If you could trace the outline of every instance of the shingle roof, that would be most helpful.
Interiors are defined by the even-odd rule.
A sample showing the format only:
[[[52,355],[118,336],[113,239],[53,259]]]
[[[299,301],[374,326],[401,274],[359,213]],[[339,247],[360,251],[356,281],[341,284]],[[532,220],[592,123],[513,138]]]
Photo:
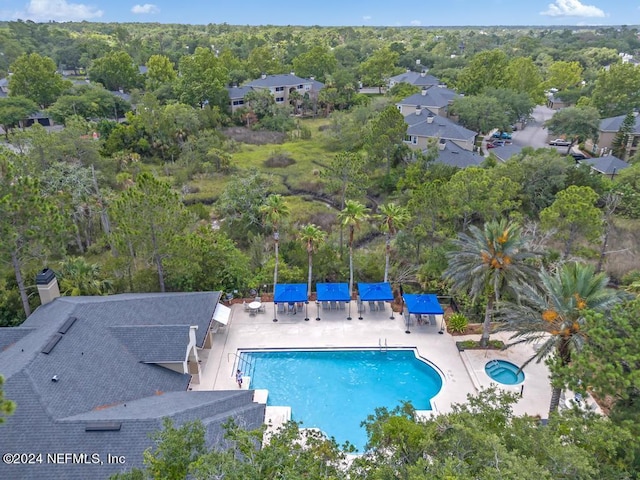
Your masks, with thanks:
[[[505,145],[492,149],[491,152],[500,160],[504,162],[508,160],[512,157],[521,153],[523,147],[518,145],[512,144],[505,144]]]
[[[420,105],[424,107],[437,107],[439,108],[447,106],[452,100],[459,96],[455,91],[442,87],[432,87],[423,92],[421,92],[414,94],[400,101],[397,105],[415,106]]]
[[[105,297],[62,297],[37,309],[20,327],[0,329],[0,344],[9,346],[0,352],[0,373],[5,376],[4,394],[17,403],[17,409],[2,426],[0,450],[22,452],[97,452],[105,459],[107,454],[127,456],[126,470],[141,465],[142,451],[150,445],[148,434],[161,428],[162,417],[171,416],[176,424],[199,418],[204,420],[210,445],[222,439],[221,424],[230,416],[237,417],[252,429],[258,427],[264,419],[264,407],[253,403],[251,391],[215,392],[198,392],[186,391],[192,376],[144,362],[186,357],[190,326],[197,326],[195,342],[202,347],[220,294],[216,292],[194,293],[128,294]],[[100,466],[70,464],[55,466],[56,478],[105,478],[120,470],[121,466],[105,464]],[[51,465],[8,466],[0,463],[0,478],[51,478]],[[120,426],[118,431],[85,431],[88,422],[110,421]],[[43,348],[55,334],[60,339],[48,353],[42,353]],[[77,318],[65,333],[61,332],[71,316]],[[144,345],[144,331],[148,332]]]
[[[447,140],[445,143],[445,149],[439,150],[437,159],[434,161],[447,165],[459,168],[465,168],[471,166],[479,166],[484,160],[484,158],[478,154],[460,147],[453,142]]]
[[[630,166],[628,163],[612,155],[605,155],[607,156],[589,158],[580,160],[580,163],[585,163],[591,166],[592,169],[603,174],[613,175]]]
[[[476,133],[444,117],[433,115],[433,122],[429,123],[427,120],[428,116],[423,110],[420,115],[412,114],[405,116],[405,121],[409,126],[406,133],[410,135],[434,138],[439,138],[448,140],[469,141],[475,139]]]
[[[311,80],[302,78],[292,74],[279,74],[275,75],[266,75],[265,78],[258,78],[247,83],[246,86],[267,88],[271,87],[286,86],[290,87],[293,86],[297,86],[301,84],[308,84],[313,82]]]
[[[189,333],[190,327],[186,325],[172,325],[166,326],[148,325],[140,326],[120,326],[108,327],[111,332],[140,362],[150,363],[184,362],[187,358],[187,346],[189,342]]]
[[[388,80],[398,83],[407,83],[418,86],[431,86],[440,84],[440,80],[432,75],[422,72],[408,71],[392,77]]]
[[[621,115],[619,116],[606,118],[601,120],[600,125],[600,131],[607,132],[618,132],[624,121],[626,115]],[[636,115],[636,119],[634,128],[633,133],[640,134],[640,123]]]
[[[21,339],[26,335],[34,331],[36,329],[30,328],[14,327],[16,328],[5,328],[0,331],[0,351],[7,349],[10,346]]]
[[[253,88],[249,86],[241,86],[239,87],[227,87],[227,92],[228,90],[230,100],[238,99],[242,99],[248,93],[253,90]]]

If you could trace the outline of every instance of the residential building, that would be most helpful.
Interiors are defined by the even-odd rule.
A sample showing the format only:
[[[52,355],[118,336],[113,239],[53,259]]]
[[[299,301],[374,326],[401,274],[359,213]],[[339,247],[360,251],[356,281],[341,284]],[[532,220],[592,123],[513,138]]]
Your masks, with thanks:
[[[610,154],[604,156],[582,159],[577,162],[582,163],[592,166],[590,168],[594,171],[608,176],[612,179],[622,170],[630,166],[630,164]]]
[[[292,92],[296,92],[303,96],[307,94],[312,98],[317,98],[318,92],[324,87],[323,83],[316,80],[312,77],[307,79],[296,76],[292,71],[290,74],[268,75],[264,74],[258,79],[249,82],[242,86],[227,87],[229,93],[231,112],[233,113],[244,105],[244,98],[247,93],[253,90],[268,90],[274,97],[276,104],[285,104],[289,102],[289,96]]]
[[[428,109],[417,106],[414,112],[405,116],[405,121],[408,125],[405,141],[411,148],[423,150],[428,147],[429,139],[446,140],[453,142],[457,146],[466,150],[473,151],[475,146],[476,132],[470,130],[458,124],[447,118],[436,115]]]
[[[442,85],[441,84],[440,80],[432,75],[429,75],[426,69],[418,73],[408,69],[403,73],[389,78],[388,86],[390,88],[399,83],[407,83],[411,85],[430,88],[429,87]]]
[[[471,166],[480,166],[486,158],[474,152],[460,147],[452,141],[442,139],[438,141],[438,156],[435,161],[435,162],[458,168],[465,168]]]
[[[49,269],[38,274],[37,284],[43,304],[20,326],[0,329],[0,374],[5,376],[4,396],[16,402],[16,410],[1,427],[0,451],[43,454],[35,464],[0,464],[0,478],[12,479],[29,478],[100,479],[122,471],[142,466],[142,452],[153,445],[149,435],[162,429],[163,418],[168,417],[177,425],[196,420],[203,421],[208,446],[224,445],[222,424],[230,418],[248,429],[258,428],[264,421],[265,405],[253,403],[253,392],[245,389],[229,391],[205,391],[198,384],[217,328],[226,323],[230,310],[221,304],[219,292],[126,294],[100,297],[60,297],[56,278]]]
[[[455,92],[445,87],[423,87],[420,92],[410,96],[402,100],[396,104],[397,107],[404,116],[411,114],[415,112],[416,107],[420,106],[427,109],[437,115],[446,117],[449,113],[449,107],[455,98],[461,97]]]
[[[595,154],[602,155],[611,152],[613,142],[623,123],[626,115],[606,118],[601,120],[599,129],[598,142],[594,143],[591,139],[585,142],[585,149]],[[633,128],[629,135],[625,151],[624,158],[629,159],[637,153],[640,143],[640,122],[636,114],[636,120]]]

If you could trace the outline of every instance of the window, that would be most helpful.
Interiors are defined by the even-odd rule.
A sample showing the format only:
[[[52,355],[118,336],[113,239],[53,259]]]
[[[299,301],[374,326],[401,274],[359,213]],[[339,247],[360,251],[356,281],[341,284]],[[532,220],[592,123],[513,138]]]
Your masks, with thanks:
[[[305,84],[304,89],[308,91],[309,90],[311,89],[311,85],[306,85]]]
[[[276,97],[275,99],[276,103],[280,103],[284,102],[284,97]]]
[[[243,105],[244,104],[244,100],[235,100],[231,103],[235,106]]]
[[[280,86],[282,87],[276,87],[275,90],[276,92],[280,92],[284,91],[284,87]]]
[[[297,89],[303,89],[304,87],[305,86],[301,84],[299,85],[298,85]]]

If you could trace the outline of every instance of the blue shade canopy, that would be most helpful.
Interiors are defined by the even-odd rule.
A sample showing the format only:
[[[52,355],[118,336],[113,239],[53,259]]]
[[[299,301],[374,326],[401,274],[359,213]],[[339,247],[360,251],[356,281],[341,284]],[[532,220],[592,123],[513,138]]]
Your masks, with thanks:
[[[333,301],[348,302],[350,301],[350,297],[347,283],[316,283],[317,301]]]
[[[393,301],[394,299],[390,283],[386,282],[382,282],[380,283],[358,283],[358,288],[359,296],[361,301]]]
[[[432,314],[430,315],[445,314],[439,303],[435,294],[404,294],[404,300],[407,306],[407,309],[410,314]]]
[[[307,293],[307,285],[303,283],[299,284],[277,284],[275,288],[274,299],[274,303],[306,302],[308,300]]]

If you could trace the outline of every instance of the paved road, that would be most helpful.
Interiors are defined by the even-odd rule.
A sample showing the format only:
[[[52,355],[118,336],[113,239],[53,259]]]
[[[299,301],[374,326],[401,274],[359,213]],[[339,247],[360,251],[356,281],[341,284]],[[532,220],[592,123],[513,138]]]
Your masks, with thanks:
[[[536,106],[532,114],[532,119],[527,124],[525,128],[513,133],[513,144],[521,146],[530,146],[536,148],[555,148],[563,155],[567,153],[567,147],[553,147],[548,144],[549,133],[543,126],[544,122],[551,118],[555,111],[545,106]]]

